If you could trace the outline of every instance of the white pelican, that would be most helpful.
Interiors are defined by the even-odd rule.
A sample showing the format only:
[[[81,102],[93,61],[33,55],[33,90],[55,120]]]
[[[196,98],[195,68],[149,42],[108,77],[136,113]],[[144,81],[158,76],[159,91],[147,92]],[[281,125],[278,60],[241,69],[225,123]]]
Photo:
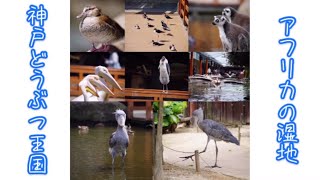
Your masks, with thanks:
[[[107,82],[111,84],[114,87],[122,91],[122,89],[120,86],[112,76],[109,72],[107,68],[102,66],[97,66],[95,69],[95,75],[87,75],[81,82],[80,80],[79,86],[83,94],[79,96],[72,100],[73,101],[108,101],[108,98],[109,94],[115,95],[114,94],[109,88],[108,89]]]

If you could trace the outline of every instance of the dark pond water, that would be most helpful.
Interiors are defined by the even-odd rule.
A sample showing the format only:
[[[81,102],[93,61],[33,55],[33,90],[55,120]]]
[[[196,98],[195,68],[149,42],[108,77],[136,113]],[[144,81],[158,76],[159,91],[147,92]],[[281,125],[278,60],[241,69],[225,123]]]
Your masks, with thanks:
[[[71,128],[71,148],[70,146],[71,154],[70,153],[71,161],[70,163],[71,167],[71,180],[95,180],[116,179],[114,180],[123,179],[143,179],[152,179],[152,153],[153,155],[152,146],[152,130],[149,130],[141,128],[132,127],[132,129],[135,133],[129,136],[130,142],[127,152],[127,155],[125,161],[125,167],[122,166],[121,161],[121,157],[118,156],[115,161],[115,166],[112,171],[112,160],[108,150],[108,141],[111,134],[115,131],[116,127],[103,127],[101,128],[93,128],[89,129],[88,133],[81,133],[77,128]]]
[[[193,82],[189,82],[189,91],[191,96],[189,100],[190,101],[243,101],[245,97],[249,95],[249,82],[247,81],[243,81],[243,84],[235,83],[224,83],[222,82],[220,86],[216,87],[211,84],[210,82],[202,81],[195,81]]]

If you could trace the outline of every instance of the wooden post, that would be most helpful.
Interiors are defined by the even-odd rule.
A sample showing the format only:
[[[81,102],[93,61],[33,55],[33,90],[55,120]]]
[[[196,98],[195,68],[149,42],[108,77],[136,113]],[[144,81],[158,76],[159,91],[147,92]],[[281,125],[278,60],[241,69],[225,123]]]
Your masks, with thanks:
[[[127,114],[128,118],[129,119],[133,119],[133,113],[134,107],[133,109],[134,105],[133,101],[128,101],[128,106],[127,104],[128,108],[127,106],[128,110],[128,116]]]
[[[153,137],[152,143],[153,147],[152,145],[153,150],[152,148],[153,154],[153,175],[155,171],[155,167],[156,153],[155,154],[156,147],[156,132],[154,120],[153,118],[152,127],[152,139]]]
[[[196,172],[200,172],[200,165],[199,156],[199,152],[197,149],[195,152],[195,160],[196,168]]]
[[[184,1],[183,5],[184,3],[183,12],[184,10],[183,17],[183,22],[185,26],[187,26],[186,17],[188,14],[187,15],[187,10],[186,5],[187,7],[186,0],[184,0]]]
[[[189,75],[192,76],[193,74],[193,68],[194,64],[193,57],[193,52],[189,52],[191,53],[190,56],[189,65],[190,63],[189,71]]]
[[[188,116],[192,117],[192,111],[193,113],[192,108],[192,103],[188,101],[187,102],[188,106],[187,104]],[[192,125],[193,128],[194,126],[194,124],[191,124],[192,122],[192,118],[191,121],[190,125]]]
[[[152,109],[152,105],[151,101],[146,101],[146,119],[147,121],[152,120],[151,113]]]
[[[200,55],[199,62],[199,74],[202,75],[202,59]]]
[[[186,16],[189,21],[189,2],[186,0],[185,1],[185,6],[186,12]],[[188,23],[186,19],[187,26],[189,26],[189,22],[188,20]]]
[[[158,112],[159,116],[158,120],[157,129],[156,140],[155,149],[154,154],[155,152],[154,167],[153,171],[154,179],[155,180],[162,180],[163,178],[163,152],[162,137],[163,119],[163,101],[159,101],[159,110]]]
[[[206,66],[205,73],[208,74],[208,59],[206,59]]]
[[[238,126],[238,140],[240,144],[241,138],[241,126]]]
[[[243,103],[239,104],[240,107],[242,104],[242,110],[240,114],[240,119],[238,129],[238,140],[240,144],[241,138],[241,131],[243,119]]]

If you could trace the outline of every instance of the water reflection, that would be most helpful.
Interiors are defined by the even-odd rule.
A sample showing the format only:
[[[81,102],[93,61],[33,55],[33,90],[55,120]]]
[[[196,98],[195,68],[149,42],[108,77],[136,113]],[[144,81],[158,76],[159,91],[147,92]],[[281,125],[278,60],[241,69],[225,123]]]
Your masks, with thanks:
[[[243,101],[245,97],[249,97],[249,80],[236,80],[228,79],[228,81],[221,81],[223,82],[219,85],[221,86],[216,87],[211,83],[213,82],[204,81],[198,80],[200,81],[193,81],[189,82],[189,91],[191,95],[189,101]]]
[[[71,128],[71,148],[70,146],[71,153],[71,180],[84,180],[93,179],[97,180],[108,179],[152,179],[152,131],[141,128],[133,127],[131,128],[135,131],[134,135],[129,135],[130,143],[128,148],[124,167],[120,156],[118,156],[115,160],[114,168],[112,168],[112,160],[108,150],[108,141],[111,133],[115,131],[116,127],[104,127],[102,128],[90,128],[89,132],[85,133],[79,133],[79,128]]]

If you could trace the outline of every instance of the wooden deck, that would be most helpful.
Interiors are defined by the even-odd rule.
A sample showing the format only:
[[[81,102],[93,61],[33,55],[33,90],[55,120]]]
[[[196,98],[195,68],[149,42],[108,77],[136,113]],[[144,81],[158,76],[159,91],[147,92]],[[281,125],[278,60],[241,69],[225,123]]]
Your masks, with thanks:
[[[172,100],[188,100],[189,96],[189,95],[188,91],[181,91],[173,90],[169,90],[168,93],[163,93],[162,90],[154,89],[141,89],[131,88],[127,88],[124,90],[126,99],[132,99],[143,100],[143,99],[155,101]]]

